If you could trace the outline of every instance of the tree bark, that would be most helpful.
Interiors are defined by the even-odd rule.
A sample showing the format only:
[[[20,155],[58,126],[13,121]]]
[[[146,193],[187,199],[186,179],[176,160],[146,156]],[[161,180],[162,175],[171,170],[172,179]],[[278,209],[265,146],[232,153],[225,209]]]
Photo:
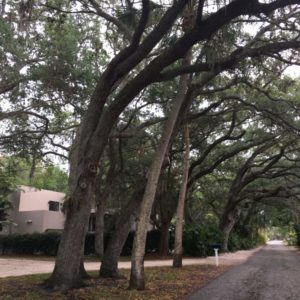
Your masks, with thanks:
[[[188,78],[187,74],[180,77],[178,92],[172,108],[163,129],[162,135],[148,174],[146,189],[142,201],[140,213],[137,222],[137,227],[134,240],[131,269],[130,282],[129,288],[134,289],[141,290],[145,289],[144,268],[144,259],[146,239],[148,226],[152,207],[155,196],[162,165],[164,160],[171,136],[182,104],[184,100],[187,89]],[[191,49],[189,50],[183,61],[182,65],[185,66],[190,64],[192,55]]]
[[[174,248],[173,267],[182,267],[182,256],[183,252],[182,241],[183,232],[184,218],[184,212],[185,202],[187,191],[187,187],[189,171],[190,142],[189,137],[189,128],[187,124],[184,127],[184,133],[185,151],[183,165],[183,172],[182,183],[179,195],[177,210],[176,215],[175,241]]]
[[[95,218],[96,216],[95,225],[95,253],[101,260],[104,254],[104,225],[105,206],[108,198],[111,194],[113,187],[120,172],[116,171],[115,146],[115,145],[112,139],[109,139],[108,151],[110,166],[106,176],[105,185],[102,192],[101,189],[101,178],[102,174],[100,172],[97,177],[97,186],[95,192],[96,213]]]
[[[223,252],[228,252],[228,242],[230,234],[230,232],[231,232],[239,217],[240,213],[240,209],[239,207],[235,207],[230,209],[227,208],[224,213],[219,227],[223,234],[223,238],[222,249]]]
[[[105,210],[104,199],[100,199],[96,202],[95,223],[95,254],[101,259],[103,258],[104,252],[104,214]]]
[[[122,211],[118,220],[117,221],[115,229],[111,238],[109,241],[106,249],[104,255],[100,269],[99,275],[103,277],[119,277],[118,264],[118,260],[129,233],[136,220],[141,202],[142,197],[145,190],[146,180],[144,179],[137,183],[137,185],[129,201]]]
[[[92,196],[92,192],[90,188],[86,195],[76,195],[80,198],[75,200],[72,207],[71,205],[67,213],[67,218],[59,247],[54,270],[50,278],[46,282],[46,284],[54,289],[61,290],[68,290],[69,288],[80,287],[83,283],[84,268],[83,263],[84,245],[87,228],[86,224],[90,214],[91,209],[91,205],[90,201],[81,201],[81,200],[85,200]],[[81,205],[77,205],[74,203],[79,203],[79,200]]]
[[[159,251],[159,255],[163,257],[166,257],[169,253],[169,239],[170,235],[169,233],[170,221],[171,221],[169,218],[162,221],[160,229],[160,234]]]

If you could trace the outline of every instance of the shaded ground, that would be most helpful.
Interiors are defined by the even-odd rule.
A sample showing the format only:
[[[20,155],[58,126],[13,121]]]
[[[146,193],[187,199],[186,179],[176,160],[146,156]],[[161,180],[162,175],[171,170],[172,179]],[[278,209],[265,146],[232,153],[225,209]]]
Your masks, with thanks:
[[[222,266],[217,268],[211,265],[203,265],[199,266],[188,266],[181,268],[161,267],[147,268],[145,271],[147,279],[146,291],[131,291],[127,289],[128,286],[129,270],[122,270],[122,275],[126,276],[126,279],[117,280],[96,278],[96,272],[94,272],[94,278],[86,281],[86,285],[84,288],[72,290],[66,293],[55,292],[51,292],[42,288],[41,283],[50,275],[32,275],[28,276],[4,278],[0,279],[0,299],[3,300],[113,300],[180,300],[185,299],[196,289],[198,289],[221,274],[228,267]]]
[[[0,277],[17,276],[35,274],[51,273],[53,269],[54,265],[54,261],[43,258],[43,260],[21,258],[23,259],[2,257],[0,255]],[[254,253],[258,250],[256,249],[254,250],[244,251],[240,251],[233,253],[224,254],[220,256],[220,265],[233,265],[242,263]],[[183,260],[183,265],[214,265],[215,261],[214,257],[209,257],[207,258],[191,258]],[[162,266],[172,266],[172,260],[145,260],[145,267]],[[99,270],[100,264],[99,262],[86,262],[85,266],[88,271]],[[130,269],[130,261],[126,262],[119,262],[119,268]]]
[[[188,298],[190,300],[279,300],[300,300],[300,257],[295,251],[278,242],[272,242],[254,255],[245,263],[229,269],[228,271]]]

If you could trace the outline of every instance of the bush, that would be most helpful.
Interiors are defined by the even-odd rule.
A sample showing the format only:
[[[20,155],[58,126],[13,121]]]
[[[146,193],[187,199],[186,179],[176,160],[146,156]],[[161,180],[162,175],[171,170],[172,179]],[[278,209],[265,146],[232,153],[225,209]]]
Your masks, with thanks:
[[[254,248],[259,245],[265,244],[267,240],[266,236],[259,232],[254,232],[250,234],[247,235],[241,234],[241,232],[237,230],[233,230],[230,234],[228,242],[228,251],[246,250]]]
[[[46,232],[44,233],[23,234],[5,235],[0,235],[0,253],[4,254],[33,255],[39,255],[56,256],[61,235],[61,232]],[[160,235],[159,231],[152,231],[147,234],[146,252],[149,253],[157,252],[159,243],[159,239]],[[85,255],[95,254],[94,241],[94,234],[89,232],[86,236],[85,245]],[[126,256],[132,255],[131,254],[133,242],[134,234],[135,233],[131,232],[128,237],[126,242],[123,248],[121,255]],[[106,245],[111,234],[105,234],[105,245]]]
[[[60,238],[60,233],[56,232],[49,232],[45,233],[21,234],[8,235],[6,236],[0,236],[0,247],[2,254],[21,254],[32,255],[36,254],[43,255],[49,255],[51,256],[56,255],[59,242]]]
[[[148,232],[147,236],[146,245],[146,253],[154,253],[158,252],[160,239],[160,232],[157,230],[153,230],[149,232]],[[130,256],[132,251],[134,236],[134,232],[130,232],[126,241],[123,248],[121,255],[124,256]]]
[[[214,253],[212,245],[221,242],[221,233],[217,226],[210,225],[208,226],[197,226],[189,227],[184,230],[183,241],[184,254],[187,255],[205,257]]]

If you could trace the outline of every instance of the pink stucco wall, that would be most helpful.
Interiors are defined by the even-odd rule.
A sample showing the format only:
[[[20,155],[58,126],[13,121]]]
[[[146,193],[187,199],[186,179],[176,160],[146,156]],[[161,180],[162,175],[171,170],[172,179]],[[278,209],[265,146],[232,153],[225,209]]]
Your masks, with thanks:
[[[65,195],[66,194],[57,192],[45,190],[40,190],[35,188],[24,186],[20,186],[20,200],[19,204],[18,211],[34,211],[49,210],[49,206],[48,202],[50,201],[54,201],[62,203]]]

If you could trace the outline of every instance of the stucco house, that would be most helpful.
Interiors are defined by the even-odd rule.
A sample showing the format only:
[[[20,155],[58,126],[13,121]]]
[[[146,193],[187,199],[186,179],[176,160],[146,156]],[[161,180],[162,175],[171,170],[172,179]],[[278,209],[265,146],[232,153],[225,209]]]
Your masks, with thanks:
[[[14,222],[8,226],[3,227],[1,233],[6,234],[20,233],[21,234],[38,232],[39,233],[49,231],[61,231],[64,227],[65,216],[62,211],[62,207],[65,195],[64,193],[46,190],[25,186],[19,186],[17,191],[11,194],[10,197],[14,207],[10,213],[10,219]]]

